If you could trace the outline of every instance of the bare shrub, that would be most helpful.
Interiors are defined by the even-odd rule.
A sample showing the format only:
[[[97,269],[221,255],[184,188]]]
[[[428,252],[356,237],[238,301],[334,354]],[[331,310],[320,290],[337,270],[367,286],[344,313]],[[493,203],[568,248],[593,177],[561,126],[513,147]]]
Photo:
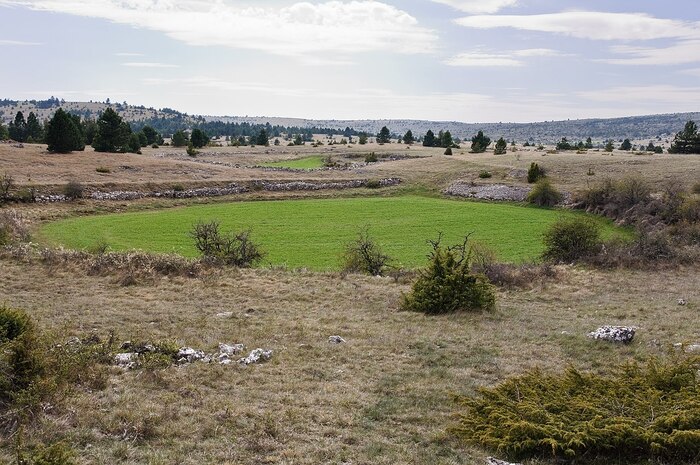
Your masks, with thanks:
[[[253,266],[262,260],[265,254],[258,245],[254,243],[250,237],[250,231],[243,231],[235,233],[221,234],[219,224],[216,220],[207,223],[201,222],[196,223],[190,232],[190,236],[195,242],[195,246],[205,259],[223,263],[230,266],[244,268]]]
[[[0,176],[0,204],[8,202],[11,198],[10,192],[14,187],[14,178],[6,173],[5,172],[1,178]]]
[[[76,200],[82,198],[84,194],[84,186],[79,182],[75,180],[70,180],[64,188],[64,194],[68,200]]]
[[[382,251],[380,246],[369,235],[368,230],[361,231],[357,238],[346,245],[342,260],[342,268],[344,272],[356,272],[365,273],[374,276],[380,276],[384,275],[389,265],[391,258]]]
[[[6,245],[15,242],[24,242],[28,241],[30,236],[28,227],[21,214],[15,210],[9,210],[7,211],[0,211],[0,246]]]

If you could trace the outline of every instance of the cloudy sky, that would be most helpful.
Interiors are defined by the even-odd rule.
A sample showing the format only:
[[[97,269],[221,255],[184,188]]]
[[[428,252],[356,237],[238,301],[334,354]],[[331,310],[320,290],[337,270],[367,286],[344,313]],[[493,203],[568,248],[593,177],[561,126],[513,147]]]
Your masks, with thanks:
[[[69,100],[106,100],[173,108],[193,114],[283,116],[332,119],[400,118],[489,122],[518,122],[700,111],[700,10],[697,0],[395,0],[315,1],[267,0],[0,0],[0,51],[3,71],[0,75],[0,98],[27,99],[55,96]]]

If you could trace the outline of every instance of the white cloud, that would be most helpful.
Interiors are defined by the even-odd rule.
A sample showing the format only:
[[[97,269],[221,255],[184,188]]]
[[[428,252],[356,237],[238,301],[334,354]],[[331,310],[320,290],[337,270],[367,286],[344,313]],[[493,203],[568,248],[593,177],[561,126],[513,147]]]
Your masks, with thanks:
[[[629,55],[629,58],[620,58],[601,60],[608,63],[622,65],[667,65],[682,64],[700,62],[700,40],[684,40],[676,43],[668,47],[657,48],[628,46],[624,45],[611,47],[611,51],[615,53]]]
[[[697,69],[690,69],[681,71],[681,73],[689,75],[696,76],[700,77],[700,68],[695,68]]]
[[[647,40],[669,38],[700,38],[700,24],[691,22],[657,18],[643,13],[616,13],[575,11],[548,14],[530,15],[479,15],[460,18],[455,20],[457,24],[467,27],[480,29],[511,28],[539,32],[556,33],[584,39],[603,40]]]
[[[500,54],[474,53],[462,53],[445,61],[443,63],[452,66],[477,67],[513,67],[522,66],[523,62],[514,58],[510,55]]]
[[[126,62],[121,65],[128,67],[147,68],[176,68],[180,66],[172,64],[167,64],[155,62]]]
[[[567,56],[556,50],[544,48],[537,49],[525,49],[496,53],[486,53],[479,51],[462,53],[446,60],[442,63],[452,66],[477,67],[516,67],[526,65],[522,58],[535,58],[544,57]]]
[[[34,10],[57,12],[81,16],[105,19],[113,22],[166,33],[169,37],[191,45],[208,46],[222,46],[243,49],[261,50],[272,54],[299,56],[317,53],[356,53],[374,51],[387,51],[413,54],[433,51],[437,42],[437,36],[432,30],[419,26],[417,19],[396,7],[378,1],[366,0],[344,1],[328,1],[321,3],[300,2],[283,8],[238,6],[222,0],[83,0],[0,0],[0,4],[5,3],[24,5]]]
[[[26,46],[37,46],[42,45],[41,43],[31,42],[12,40],[8,40],[0,39],[0,45],[5,45]]]
[[[678,106],[679,111],[686,111],[682,109],[693,108],[697,109],[700,104],[700,87],[683,87],[668,85],[655,85],[651,86],[622,86],[599,90],[577,92],[577,94],[584,99],[600,102],[612,102],[620,104],[631,104],[650,103],[657,106],[660,101],[668,106]]]
[[[124,57],[141,57],[145,55],[141,53],[123,52],[118,52],[120,53],[115,53],[115,56]]]
[[[461,11],[473,14],[484,14],[495,13],[504,8],[515,6],[518,2],[518,0],[431,0],[434,2],[447,5]]]

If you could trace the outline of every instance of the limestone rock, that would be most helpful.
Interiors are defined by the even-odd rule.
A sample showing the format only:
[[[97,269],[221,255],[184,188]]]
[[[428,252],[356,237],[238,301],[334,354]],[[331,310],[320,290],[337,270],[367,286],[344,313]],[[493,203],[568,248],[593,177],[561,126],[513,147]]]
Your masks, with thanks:
[[[328,342],[332,344],[339,344],[347,342],[340,336],[336,335],[333,336],[330,336]]]
[[[493,457],[487,457],[487,464],[490,465],[522,465],[518,463],[512,463],[497,459]]]
[[[613,326],[606,325],[599,328],[595,331],[588,334],[590,338],[598,340],[598,339],[611,342],[625,343],[626,344],[631,342],[635,335],[635,327]]]
[[[127,353],[119,353],[115,355],[114,359],[114,363],[118,366],[125,369],[130,369],[135,367],[138,354],[132,352]]]
[[[204,351],[194,349],[189,347],[184,347],[178,350],[177,357],[177,361],[180,363],[192,363],[199,360],[203,360],[205,357]]]
[[[219,343],[219,353],[227,355],[236,355],[242,353],[246,347],[242,344],[231,344]]]
[[[267,361],[271,358],[273,351],[271,350],[266,350],[259,348],[252,350],[247,357],[239,359],[238,361],[240,364],[247,365],[251,364],[260,363]]]

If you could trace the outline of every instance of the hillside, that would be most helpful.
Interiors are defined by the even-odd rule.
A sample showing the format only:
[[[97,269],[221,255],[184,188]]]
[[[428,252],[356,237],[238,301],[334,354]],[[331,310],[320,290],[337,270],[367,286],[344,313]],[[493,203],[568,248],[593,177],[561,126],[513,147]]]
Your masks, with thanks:
[[[397,119],[375,120],[317,120],[282,117],[215,116],[194,116],[168,108],[158,109],[119,103],[95,102],[70,102],[53,98],[42,101],[26,101],[0,100],[0,121],[7,124],[19,110],[26,116],[33,110],[42,121],[48,119],[59,106],[84,118],[95,118],[108,107],[115,109],[126,120],[138,127],[144,124],[150,124],[165,134],[178,130],[208,123],[209,131],[219,127],[218,123],[242,125],[268,125],[297,130],[310,128],[342,131],[348,128],[373,135],[386,125],[394,135],[401,135],[410,129],[417,138],[429,131],[449,130],[456,138],[469,138],[480,129],[493,139],[500,137],[521,142],[551,143],[566,137],[573,141],[584,140],[590,136],[595,143],[609,139],[620,140],[627,138],[641,141],[660,138],[667,138],[679,131],[688,120],[700,121],[700,112],[652,115],[605,119],[589,119],[524,123],[467,123],[452,121],[434,121]]]

